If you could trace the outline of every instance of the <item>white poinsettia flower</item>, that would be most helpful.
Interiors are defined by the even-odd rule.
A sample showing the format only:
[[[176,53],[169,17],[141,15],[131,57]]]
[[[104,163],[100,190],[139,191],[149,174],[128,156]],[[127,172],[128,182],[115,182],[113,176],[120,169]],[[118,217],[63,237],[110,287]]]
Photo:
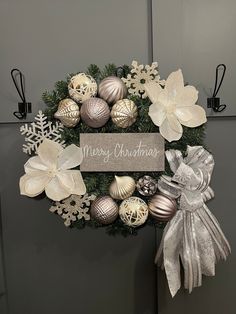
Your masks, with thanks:
[[[82,195],[86,194],[86,189],[80,170],[69,170],[80,165],[83,159],[82,149],[73,144],[64,149],[60,144],[46,138],[38,148],[37,152],[38,156],[33,157],[28,160],[24,166],[26,174],[20,178],[20,191],[21,195],[25,195],[31,197],[35,197],[45,191],[47,197],[55,201],[59,201],[69,197],[71,194]]]
[[[158,83],[152,82],[145,84],[145,89],[148,96],[152,103],[152,104],[149,108],[149,115],[155,125],[159,126],[161,135],[170,142],[176,140],[178,140],[182,137],[183,131],[182,125],[192,128],[199,126],[206,122],[206,114],[204,109],[200,106],[195,104],[198,98],[198,92],[194,86],[184,86],[182,71],[178,69],[178,71],[171,73],[167,79],[164,88],[161,88]]]

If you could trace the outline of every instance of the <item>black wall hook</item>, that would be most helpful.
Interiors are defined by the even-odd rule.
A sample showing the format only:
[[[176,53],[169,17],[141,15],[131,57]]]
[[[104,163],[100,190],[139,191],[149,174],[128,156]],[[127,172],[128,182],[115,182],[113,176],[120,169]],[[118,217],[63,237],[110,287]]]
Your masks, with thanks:
[[[24,77],[22,73],[19,69],[14,68],[14,69],[11,70],[11,75],[13,82],[20,97],[22,101],[18,103],[18,111],[13,112],[13,114],[16,118],[20,119],[24,119],[27,117],[27,113],[31,113],[32,111],[31,107],[31,103],[27,102],[25,97],[24,88]],[[18,86],[17,79],[18,75],[20,79],[20,87]]]
[[[212,108],[214,112],[222,112],[226,107],[225,103],[221,105],[220,102],[220,98],[218,97],[216,97],[222,84],[225,75],[226,69],[226,65],[224,64],[220,64],[216,67],[216,71],[215,84],[214,91],[212,97],[208,98],[207,99],[207,106],[208,108]],[[223,68],[223,72],[220,80],[218,83],[219,70]]]

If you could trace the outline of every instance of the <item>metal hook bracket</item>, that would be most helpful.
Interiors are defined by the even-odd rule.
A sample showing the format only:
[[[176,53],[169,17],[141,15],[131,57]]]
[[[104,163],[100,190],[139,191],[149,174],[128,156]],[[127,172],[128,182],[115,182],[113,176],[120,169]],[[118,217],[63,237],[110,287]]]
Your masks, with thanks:
[[[22,101],[18,103],[18,111],[13,112],[13,115],[17,118],[21,120],[22,119],[26,119],[27,115],[27,113],[31,113],[32,112],[32,108],[31,103],[26,101],[24,90],[24,81],[23,83],[24,78],[22,72],[18,69],[15,68],[11,70],[11,75],[13,82],[20,97]],[[19,75],[20,79],[20,89],[17,82],[17,75]]]
[[[214,112],[222,112],[224,109],[225,111],[226,105],[224,104],[220,104],[220,98],[218,97],[216,97],[223,82],[226,70],[226,65],[224,64],[220,64],[216,67],[216,71],[215,84],[214,91],[212,97],[208,98],[207,99],[207,106],[208,108],[212,108]],[[220,68],[223,68],[223,72],[220,80],[218,84],[218,77]]]
[[[30,102],[19,102],[18,105],[18,111],[13,112],[13,114],[16,118],[21,119],[26,119],[27,115],[27,113],[32,113],[32,106]]]

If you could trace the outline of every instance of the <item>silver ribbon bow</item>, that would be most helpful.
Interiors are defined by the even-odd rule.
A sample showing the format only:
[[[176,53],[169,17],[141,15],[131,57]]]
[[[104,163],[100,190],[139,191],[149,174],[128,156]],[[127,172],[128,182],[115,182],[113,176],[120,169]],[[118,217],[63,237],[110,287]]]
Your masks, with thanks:
[[[204,203],[214,197],[214,192],[209,186],[214,164],[213,156],[201,146],[187,147],[187,156],[183,158],[182,153],[177,150],[170,150],[166,152],[166,157],[174,174],[169,190],[173,190],[173,182],[176,182],[176,189],[181,188],[181,194],[179,200],[179,209],[174,217],[168,223],[165,228],[160,246],[155,259],[156,263],[162,261],[162,265],[165,270],[169,287],[172,297],[176,294],[181,285],[180,270],[180,259],[184,269],[184,285],[191,293],[194,287],[202,286],[202,275],[215,276],[215,264],[220,259],[226,259],[231,251],[230,246],[220,227],[219,223]],[[166,195],[171,194],[166,185]],[[161,186],[161,178],[159,183]]]

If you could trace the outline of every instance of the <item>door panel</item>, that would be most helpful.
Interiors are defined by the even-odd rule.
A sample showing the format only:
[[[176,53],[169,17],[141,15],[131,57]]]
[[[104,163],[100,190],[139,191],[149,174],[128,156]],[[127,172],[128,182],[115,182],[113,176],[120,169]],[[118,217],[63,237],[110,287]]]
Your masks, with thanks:
[[[26,82],[26,96],[28,101],[32,102],[33,114],[29,115],[27,119],[31,120],[34,115],[43,105],[41,98],[42,92],[53,87],[54,82],[65,78],[67,74],[85,70],[89,64],[94,63],[102,66],[113,62],[118,65],[130,64],[134,57],[145,64],[151,56],[151,45],[149,32],[151,19],[150,0],[133,0],[129,1],[123,0],[101,0],[97,1],[77,0],[43,0],[39,1],[33,0],[0,0],[0,9],[1,49],[0,82],[0,97],[3,108],[0,112],[0,122],[15,122],[16,118],[12,114],[16,109],[19,98],[11,79],[10,72],[12,68],[17,67],[24,73]]]
[[[123,313],[152,314],[156,312],[156,271],[153,261],[155,250],[155,230],[148,227],[141,231],[137,237],[110,237],[102,230],[87,229],[80,231],[65,228],[60,217],[49,212],[49,201],[30,199],[19,195],[18,181],[23,172],[23,165],[27,158],[22,152],[23,137],[19,133],[20,124],[13,124],[17,120],[12,114],[16,109],[19,99],[10,76],[10,70],[16,66],[24,73],[26,81],[26,99],[32,102],[33,114],[29,115],[27,121],[31,121],[38,110],[44,107],[41,98],[43,90],[52,88],[55,81],[65,78],[68,73],[83,70],[92,62],[101,66],[113,62],[119,65],[125,63],[130,64],[133,58],[144,64],[151,61],[150,23],[151,1],[135,0],[129,1],[103,0],[99,1],[75,0],[62,1],[44,0],[40,1],[20,0],[1,0],[0,7],[1,49],[0,94],[1,103],[0,112],[0,143],[1,147],[0,162],[0,187],[2,203],[3,239],[7,282],[8,314],[45,314],[49,313],[66,314],[74,313],[93,314]],[[1,307],[7,296],[0,299],[0,314],[4,313]]]
[[[169,73],[179,68],[183,69],[185,81],[196,86],[199,90],[199,103],[206,107],[207,98],[213,92],[215,76],[215,67],[220,63],[225,63],[227,67],[225,78],[219,94],[222,102],[228,105],[227,110],[217,115],[223,116],[228,115],[236,116],[235,95],[235,84],[236,70],[235,52],[236,4],[234,0],[202,0],[198,1],[190,0],[153,0],[153,48],[154,59],[158,60],[162,77],[166,78]],[[235,161],[236,147],[235,143],[236,125],[235,118],[212,118],[208,120],[206,135],[206,145],[214,155],[216,163],[211,185],[215,192],[215,199],[209,202],[209,208],[215,214],[232,246],[232,253],[226,263],[221,262],[216,265],[216,277],[212,278],[204,277],[202,287],[193,291],[191,295],[182,289],[172,300],[169,292],[165,275],[162,271],[159,272],[158,283],[158,302],[160,314],[187,313],[195,314],[199,313],[218,314],[226,313],[231,314],[235,313],[235,267],[236,259],[235,250],[236,246],[235,227],[235,206],[236,200],[235,187],[236,165]],[[208,115],[213,116],[212,112],[208,111]]]
[[[203,277],[202,287],[194,289],[191,295],[182,288],[173,300],[170,295],[166,280],[165,274],[159,270],[158,285],[158,296],[159,314],[166,314],[178,313],[187,314],[197,314],[201,313],[216,314],[221,314],[225,313],[230,314],[235,314],[235,274],[236,254],[235,219],[236,219],[235,208],[236,199],[235,188],[236,165],[235,160],[236,148],[235,141],[229,141],[236,132],[236,124],[235,119],[228,119],[224,120],[214,120],[208,121],[206,142],[214,156],[216,163],[212,179],[211,186],[215,193],[215,198],[207,204],[209,208],[219,221],[222,228],[231,245],[232,253],[226,262],[219,262],[216,266],[216,277]]]
[[[6,314],[7,308],[7,294],[6,279],[6,275],[4,267],[5,263],[4,262],[4,250],[3,237],[2,222],[1,218],[2,216],[1,197],[0,198],[0,313],[2,314]]]
[[[153,51],[154,59],[159,61],[161,73],[164,79],[171,72],[176,70],[182,68],[184,75],[185,81],[197,87],[199,91],[199,102],[207,109],[208,115],[229,116],[236,115],[235,92],[234,94],[236,75],[236,63],[235,58],[236,50],[235,37],[236,21],[235,16],[236,8],[236,4],[234,0],[178,0],[174,1],[170,0],[153,0]],[[215,79],[215,70],[217,65],[222,63],[226,64],[227,68],[224,80],[218,95],[220,97],[223,104],[227,104],[227,108],[220,114],[216,114],[207,108],[207,97],[211,97],[214,89]]]

